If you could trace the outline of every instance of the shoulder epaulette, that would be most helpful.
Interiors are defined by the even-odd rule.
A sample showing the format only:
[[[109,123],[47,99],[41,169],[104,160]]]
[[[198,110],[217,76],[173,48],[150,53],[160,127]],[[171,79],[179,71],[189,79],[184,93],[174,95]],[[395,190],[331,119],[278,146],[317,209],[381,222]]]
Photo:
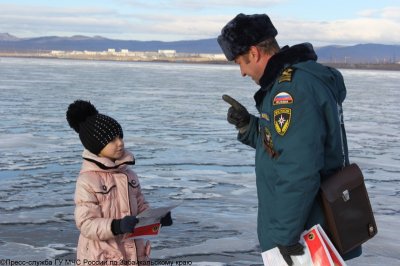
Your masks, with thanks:
[[[294,68],[290,67],[288,67],[284,69],[281,74],[279,78],[278,83],[285,82],[291,82],[294,71]]]

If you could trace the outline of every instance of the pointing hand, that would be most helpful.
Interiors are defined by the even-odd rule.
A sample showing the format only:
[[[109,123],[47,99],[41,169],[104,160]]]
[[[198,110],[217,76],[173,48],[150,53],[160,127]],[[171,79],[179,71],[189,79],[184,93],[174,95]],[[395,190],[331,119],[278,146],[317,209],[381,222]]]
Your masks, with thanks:
[[[248,125],[250,120],[250,115],[247,110],[246,108],[233,98],[228,95],[223,95],[222,98],[224,101],[231,105],[231,106],[228,110],[227,117],[227,121],[231,124],[235,125],[237,129],[243,128],[244,127]]]

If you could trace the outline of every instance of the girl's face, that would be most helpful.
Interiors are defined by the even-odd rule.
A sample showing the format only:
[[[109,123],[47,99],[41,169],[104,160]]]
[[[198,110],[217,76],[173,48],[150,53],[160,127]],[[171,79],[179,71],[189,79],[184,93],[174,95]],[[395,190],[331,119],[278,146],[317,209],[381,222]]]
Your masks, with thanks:
[[[105,157],[110,159],[114,161],[121,158],[124,154],[124,143],[123,139],[118,136],[114,139],[114,140],[108,143],[101,151],[99,155],[101,157]]]

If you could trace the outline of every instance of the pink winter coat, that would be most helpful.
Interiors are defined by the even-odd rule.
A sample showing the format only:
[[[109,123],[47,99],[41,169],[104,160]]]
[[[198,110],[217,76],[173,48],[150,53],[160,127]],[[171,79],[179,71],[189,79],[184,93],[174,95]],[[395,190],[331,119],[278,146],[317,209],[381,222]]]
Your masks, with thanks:
[[[77,251],[77,257],[82,265],[86,259],[89,263],[95,261],[117,261],[118,263],[123,260],[128,261],[132,263],[145,258],[145,245],[144,240],[140,239],[134,240],[130,239],[122,241],[123,235],[113,235],[111,228],[111,223],[113,219],[120,219],[128,215],[136,215],[149,207],[142,193],[137,175],[128,167],[129,162],[133,162],[134,158],[132,154],[126,151],[123,158],[114,162],[106,158],[96,156],[85,149],[82,156],[84,158],[82,166],[76,185],[75,198],[75,220],[80,233]]]

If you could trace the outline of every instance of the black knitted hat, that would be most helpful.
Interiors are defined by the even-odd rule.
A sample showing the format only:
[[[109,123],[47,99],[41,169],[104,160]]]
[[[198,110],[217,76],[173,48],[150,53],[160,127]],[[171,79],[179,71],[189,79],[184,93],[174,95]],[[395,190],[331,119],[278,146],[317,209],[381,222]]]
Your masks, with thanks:
[[[108,116],[99,113],[92,103],[81,100],[77,100],[69,105],[66,115],[67,120],[71,128],[72,128],[77,132],[84,147],[94,154],[98,155],[104,147],[118,136],[123,138],[123,133],[121,125],[114,119]]]
[[[221,31],[221,35],[218,36],[218,42],[227,59],[230,61],[234,60],[236,57],[247,52],[252,45],[255,45],[269,38],[276,36],[278,32],[272,23],[269,17],[265,14],[261,14],[247,15],[240,13],[236,17],[226,24],[226,25]]]

